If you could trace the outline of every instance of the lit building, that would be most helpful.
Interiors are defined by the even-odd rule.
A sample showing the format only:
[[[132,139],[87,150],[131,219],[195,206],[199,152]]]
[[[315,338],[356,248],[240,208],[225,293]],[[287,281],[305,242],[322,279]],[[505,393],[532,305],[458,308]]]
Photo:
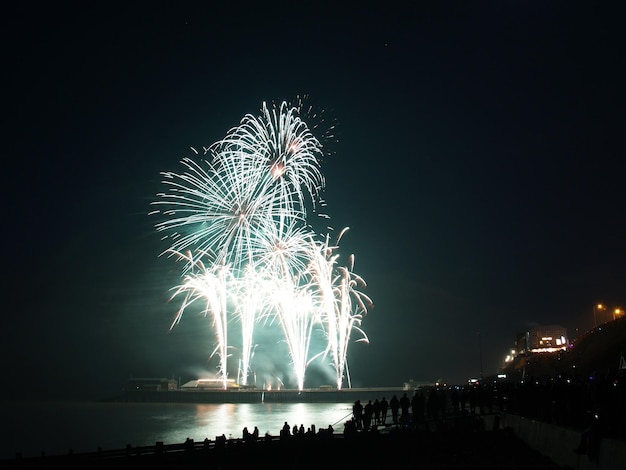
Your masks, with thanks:
[[[219,378],[205,378],[203,379],[197,379],[187,382],[181,386],[181,390],[185,391],[194,390],[224,390],[224,383],[223,379]],[[235,389],[239,388],[239,386],[234,379],[227,379],[226,384],[226,389]]]
[[[513,347],[506,356],[504,361],[505,365],[513,361],[520,355],[524,356],[530,353],[537,353],[554,352],[567,349],[568,345],[567,332],[565,328],[559,325],[544,325],[532,328],[529,331],[521,332],[516,335]]]
[[[532,328],[528,333],[528,351],[537,353],[544,352],[554,352],[567,349],[568,344],[567,335],[567,330],[563,327],[559,325],[545,325]]]

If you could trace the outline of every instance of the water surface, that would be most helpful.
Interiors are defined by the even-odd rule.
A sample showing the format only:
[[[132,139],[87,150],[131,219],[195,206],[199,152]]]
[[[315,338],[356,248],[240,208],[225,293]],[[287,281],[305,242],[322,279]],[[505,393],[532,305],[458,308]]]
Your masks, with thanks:
[[[278,435],[285,420],[291,425],[303,425],[305,429],[314,424],[318,429],[333,425],[336,432],[343,432],[343,424],[351,415],[351,403],[300,403],[206,404],[63,402],[0,402],[2,438],[0,445],[0,459],[14,458],[17,451],[26,457],[40,455],[43,451],[48,455],[64,454],[71,450],[75,452],[90,452],[99,449],[112,449],[123,448],[128,444],[135,446],[153,445],[159,441],[168,444],[184,442],[188,438],[196,440],[212,439],[224,433],[227,437],[241,437],[243,428],[247,426],[251,432],[256,425],[260,434]]]

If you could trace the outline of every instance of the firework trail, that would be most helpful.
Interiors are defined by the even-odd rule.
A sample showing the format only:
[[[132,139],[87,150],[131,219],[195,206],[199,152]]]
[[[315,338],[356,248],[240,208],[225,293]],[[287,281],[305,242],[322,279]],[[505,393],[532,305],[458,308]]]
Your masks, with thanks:
[[[311,285],[315,291],[320,314],[320,323],[324,330],[327,343],[327,347],[324,355],[330,355],[332,365],[335,371],[336,387],[341,390],[344,377],[350,382],[347,366],[347,352],[351,335],[354,329],[362,335],[359,341],[369,342],[367,336],[360,327],[363,317],[367,312],[368,306],[372,304],[372,300],[358,288],[367,286],[363,278],[353,273],[354,261],[354,255],[350,257],[350,267],[336,266],[339,256],[336,252],[338,245],[329,246],[329,237],[327,236],[325,242],[316,253],[316,257],[310,265]],[[348,229],[345,228],[338,237],[338,242]]]
[[[199,260],[194,260],[192,254],[188,253],[187,255],[179,255],[181,259],[185,259],[191,267],[191,271],[184,276],[183,283],[175,288],[172,298],[184,293],[185,297],[172,324],[170,329],[180,322],[184,312],[190,305],[199,300],[204,300],[203,314],[212,318],[212,324],[216,337],[216,348],[213,354],[218,354],[220,359],[219,370],[225,386],[227,382],[227,319],[227,297],[228,293],[227,284],[230,278],[230,274],[227,267],[220,265],[214,265],[208,268]]]
[[[255,328],[259,318],[265,317],[269,315],[266,297],[268,290],[268,283],[265,276],[261,273],[257,272],[252,265],[248,265],[245,271],[243,278],[237,281],[233,290],[235,301],[235,316],[239,322],[241,330],[241,359],[240,370],[238,371],[239,383],[245,386],[249,385],[248,381],[251,370],[251,363],[254,345],[253,341]]]
[[[171,327],[179,322],[185,310],[199,299],[204,302],[204,314],[212,319],[217,345],[215,352],[220,358],[219,370],[226,388],[229,342],[229,321],[236,321],[240,326],[241,384],[248,385],[256,328],[278,323],[286,341],[298,388],[303,389],[306,368],[318,357],[329,355],[339,390],[347,373],[346,357],[348,341],[353,330],[360,332],[364,342],[368,338],[360,328],[361,320],[372,300],[356,289],[365,282],[349,268],[337,266],[336,247],[328,247],[328,236],[321,242],[307,222],[307,215],[322,204],[320,195],[325,183],[320,167],[323,147],[300,117],[300,108],[283,103],[269,108],[264,102],[260,116],[248,115],[220,141],[205,149],[205,158],[197,162],[189,158],[182,159],[183,173],[163,172],[163,183],[168,190],[158,194],[154,204],[164,218],[154,226],[170,240],[170,248],[164,252],[184,261],[183,281],[172,296],[186,295]],[[311,351],[311,341],[317,326],[326,336],[327,346],[321,351]]]

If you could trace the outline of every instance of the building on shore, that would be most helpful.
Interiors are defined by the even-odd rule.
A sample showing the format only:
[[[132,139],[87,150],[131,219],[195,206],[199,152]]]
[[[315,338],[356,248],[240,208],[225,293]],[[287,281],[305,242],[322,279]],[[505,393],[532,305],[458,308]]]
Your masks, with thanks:
[[[567,329],[559,325],[542,325],[530,329],[528,337],[528,350],[535,353],[550,352],[556,352],[560,350],[564,350],[568,348]]]
[[[513,347],[505,359],[505,366],[519,356],[523,356],[528,354],[545,353],[552,353],[568,349],[569,343],[566,328],[559,325],[538,325],[526,331],[518,333],[515,338]]]

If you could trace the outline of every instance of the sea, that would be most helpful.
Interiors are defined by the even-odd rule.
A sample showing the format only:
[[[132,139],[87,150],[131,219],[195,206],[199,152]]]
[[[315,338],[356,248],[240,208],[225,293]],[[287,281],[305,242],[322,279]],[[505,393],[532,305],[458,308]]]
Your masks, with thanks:
[[[233,403],[214,404],[82,402],[44,402],[14,401],[0,403],[1,420],[0,459],[14,459],[19,453],[23,457],[49,456],[105,450],[122,449],[128,446],[151,446],[159,442],[166,444],[184,443],[187,437],[195,441],[212,440],[223,434],[228,438],[241,438],[245,426],[251,433],[256,425],[261,437],[267,433],[277,437],[285,421],[291,426],[304,426],[305,431],[314,424],[316,429],[325,428],[331,425],[336,433],[342,433],[346,422],[352,416],[352,403]]]

